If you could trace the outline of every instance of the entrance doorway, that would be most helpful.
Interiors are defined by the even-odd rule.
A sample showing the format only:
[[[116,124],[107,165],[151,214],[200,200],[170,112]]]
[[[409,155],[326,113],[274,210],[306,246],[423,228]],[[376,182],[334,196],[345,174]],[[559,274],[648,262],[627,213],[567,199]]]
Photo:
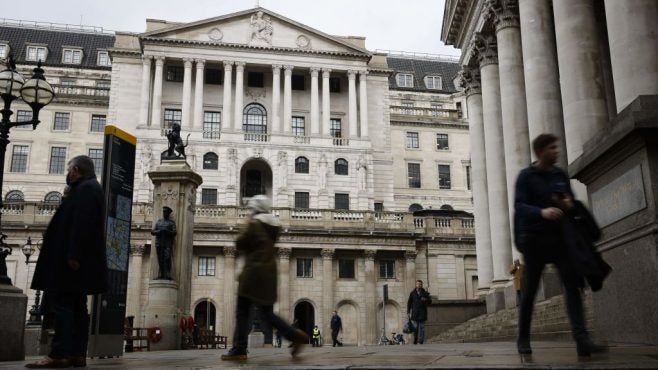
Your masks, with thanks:
[[[216,310],[214,304],[210,300],[206,300],[201,302],[195,307],[194,314],[194,319],[197,326],[201,329],[215,330],[216,328],[215,324],[216,320]]]
[[[312,330],[315,324],[314,317],[314,309],[312,304],[308,302],[304,301],[299,303],[295,306],[294,313],[294,321],[299,329],[303,331],[310,337],[312,336]]]
[[[241,203],[244,205],[248,199],[256,195],[263,194],[271,198],[273,181],[272,178],[272,171],[268,163],[260,159],[253,159],[246,162],[242,167],[240,175],[241,190],[240,194],[241,198]]]

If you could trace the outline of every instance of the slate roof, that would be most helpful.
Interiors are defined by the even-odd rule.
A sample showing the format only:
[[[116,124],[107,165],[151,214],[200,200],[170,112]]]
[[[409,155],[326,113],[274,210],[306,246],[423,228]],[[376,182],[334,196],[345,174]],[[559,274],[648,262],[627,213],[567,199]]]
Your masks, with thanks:
[[[115,38],[113,34],[82,32],[9,26],[0,26],[0,43],[8,43],[10,47],[10,52],[18,64],[36,64],[36,62],[26,61],[26,44],[39,44],[46,45],[48,50],[46,60],[43,64],[46,66],[61,66],[66,67],[110,70],[112,67],[100,66],[97,65],[97,50],[106,50],[113,47]],[[62,55],[64,47],[82,48],[83,52],[83,57],[80,65],[66,64],[62,64]]]
[[[459,63],[447,61],[426,59],[420,59],[393,57],[387,57],[388,66],[395,71],[389,78],[389,87],[391,90],[442,93],[452,93],[457,92],[453,82],[460,69]],[[414,76],[414,86],[411,88],[398,86],[396,80],[397,73],[412,73]],[[442,77],[442,90],[429,89],[425,86],[424,77],[429,75],[438,75]]]

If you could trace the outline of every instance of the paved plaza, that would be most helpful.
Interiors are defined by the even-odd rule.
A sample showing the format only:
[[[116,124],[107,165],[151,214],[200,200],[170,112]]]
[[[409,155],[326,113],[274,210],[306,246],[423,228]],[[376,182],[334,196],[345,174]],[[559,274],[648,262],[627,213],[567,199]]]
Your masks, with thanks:
[[[88,369],[454,369],[637,369],[658,369],[658,347],[633,345],[612,345],[609,353],[582,359],[577,358],[573,342],[533,342],[534,355],[528,356],[518,356],[513,342],[489,342],[487,343],[433,344],[418,346],[409,345],[399,346],[329,347],[314,348],[308,347],[296,360],[292,360],[286,348],[268,348],[251,350],[247,361],[238,363],[220,361],[220,356],[226,350],[190,350],[131,353],[120,359],[95,359],[88,362]],[[22,369],[24,362],[10,362],[0,364],[0,369]]]

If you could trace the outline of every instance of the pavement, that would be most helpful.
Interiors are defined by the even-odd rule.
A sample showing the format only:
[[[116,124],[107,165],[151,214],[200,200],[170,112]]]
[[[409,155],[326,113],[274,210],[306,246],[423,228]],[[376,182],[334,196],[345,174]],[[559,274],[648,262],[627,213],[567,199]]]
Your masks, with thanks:
[[[482,343],[469,343],[355,347],[306,347],[297,359],[292,359],[287,348],[271,348],[251,349],[248,360],[240,362],[221,361],[219,356],[227,350],[221,349],[162,351],[127,353],[122,358],[96,359],[88,360],[88,369],[223,369],[313,369],[324,370],[443,369],[658,369],[658,346],[628,345],[611,345],[608,353],[594,355],[590,358],[580,358],[576,355],[575,346],[572,342],[532,342],[533,355],[518,356],[514,342],[486,342]],[[25,362],[0,362],[0,370],[11,369],[24,369],[24,364],[40,357],[30,357]]]

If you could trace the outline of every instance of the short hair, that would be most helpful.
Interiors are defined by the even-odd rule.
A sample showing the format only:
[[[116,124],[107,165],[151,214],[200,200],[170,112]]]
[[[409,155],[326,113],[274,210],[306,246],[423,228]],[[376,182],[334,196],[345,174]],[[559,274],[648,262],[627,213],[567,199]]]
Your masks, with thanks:
[[[423,281],[421,280],[416,280],[417,284],[419,281],[422,285],[423,283]]]
[[[557,136],[549,133],[545,133],[537,136],[532,142],[532,147],[535,154],[537,156],[546,148],[559,140]]]
[[[77,167],[79,172],[82,177],[87,177],[95,174],[95,170],[93,160],[88,156],[84,155],[80,155],[71,159],[69,162],[70,165]]]

